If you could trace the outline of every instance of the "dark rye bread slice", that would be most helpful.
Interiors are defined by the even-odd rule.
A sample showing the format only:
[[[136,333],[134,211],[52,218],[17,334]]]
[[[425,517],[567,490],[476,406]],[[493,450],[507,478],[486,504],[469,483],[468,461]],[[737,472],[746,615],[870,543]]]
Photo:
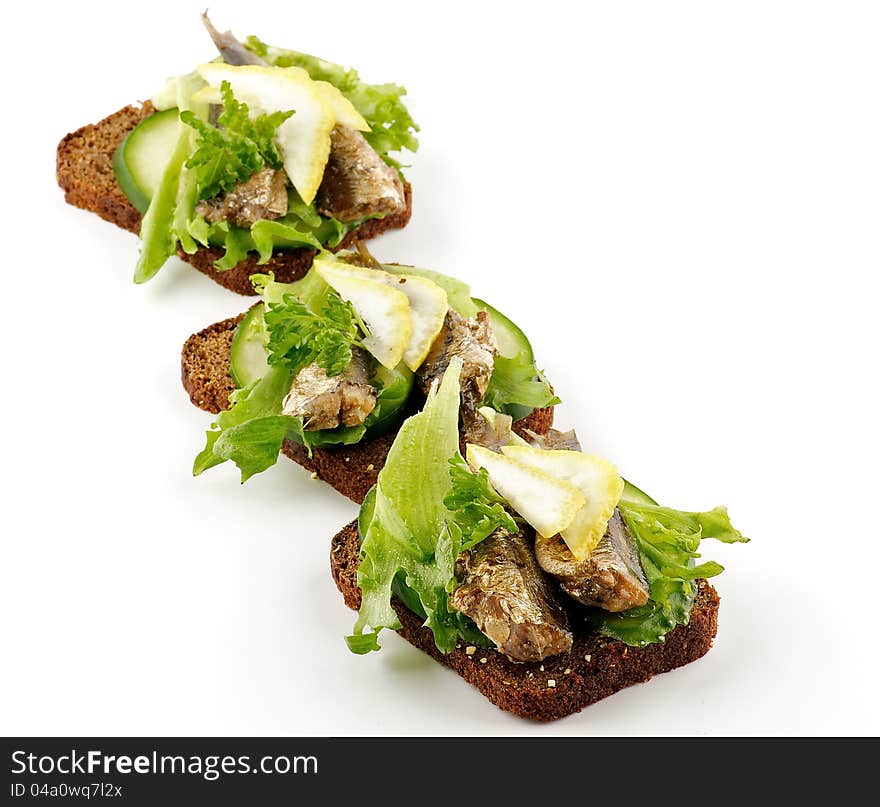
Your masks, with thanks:
[[[89,124],[63,137],[57,148],[56,177],[68,203],[95,213],[122,228],[138,234],[142,215],[128,200],[116,181],[112,163],[114,153],[121,142],[138,123],[154,111],[149,101],[139,106],[127,106],[95,124]],[[243,295],[255,294],[248,277],[255,272],[274,272],[276,279],[282,282],[291,282],[303,276],[311,265],[316,250],[308,248],[280,251],[264,264],[258,266],[256,253],[250,253],[246,259],[229,271],[218,271],[212,264],[224,254],[221,248],[201,248],[193,255],[178,251],[179,257],[225,288]],[[410,220],[412,209],[412,196],[410,183],[404,183],[407,206],[401,213],[367,221],[347,235],[334,250],[351,247],[356,241],[374,238],[386,230],[405,227]]]
[[[631,647],[574,626],[574,643],[570,652],[538,662],[514,663],[497,651],[459,646],[447,655],[436,649],[431,631],[423,626],[423,620],[396,600],[393,604],[401,624],[398,633],[409,642],[459,674],[498,707],[518,716],[539,721],[551,721],[573,714],[618,691],[694,661],[708,652],[716,635],[719,601],[718,592],[705,580],[697,580],[698,590],[688,626],[678,626],[665,637],[665,641],[642,648]],[[332,539],[330,558],[332,576],[348,607],[356,611],[360,607],[361,595],[356,578],[359,561],[359,543],[357,521],[352,521]]]
[[[183,346],[181,372],[182,382],[193,404],[208,412],[216,414],[229,407],[229,395],[237,388],[230,374],[229,353],[234,331],[244,314],[214,324],[189,337]],[[288,440],[282,446],[283,453],[352,500],[359,504],[374,484],[388,454],[396,432],[392,431],[384,435],[366,439],[355,445],[314,449],[311,458],[303,446]],[[514,429],[521,434],[525,428],[543,435],[553,423],[553,408],[534,410],[528,417],[514,423]]]

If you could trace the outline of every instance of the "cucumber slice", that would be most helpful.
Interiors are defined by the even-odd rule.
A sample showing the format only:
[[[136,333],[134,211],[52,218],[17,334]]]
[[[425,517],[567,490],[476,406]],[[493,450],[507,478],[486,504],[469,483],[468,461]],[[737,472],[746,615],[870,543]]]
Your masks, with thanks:
[[[528,361],[534,361],[533,351],[529,341],[519,327],[504,315],[480,299],[472,298],[478,308],[484,310],[488,313],[500,355],[512,359],[525,351]]]
[[[624,488],[620,498],[621,500],[630,501],[634,503],[657,505],[657,502],[648,495],[631,483],[624,479]]]
[[[162,177],[165,168],[177,142],[180,123],[177,108],[171,108],[151,115],[138,124],[119,145],[114,154],[113,167],[117,182],[131,203],[142,213],[146,212],[152,197]]]
[[[263,316],[264,306],[261,302],[249,309],[235,331],[230,349],[230,369],[232,377],[239,388],[247,386],[265,375],[269,368],[265,346],[266,334]]]

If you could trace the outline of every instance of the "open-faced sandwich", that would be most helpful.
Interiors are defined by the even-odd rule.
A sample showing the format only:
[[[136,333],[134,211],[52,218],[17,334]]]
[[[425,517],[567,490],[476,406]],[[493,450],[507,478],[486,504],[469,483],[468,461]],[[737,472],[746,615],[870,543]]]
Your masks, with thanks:
[[[434,379],[424,409],[402,423],[375,485],[363,501],[358,518],[332,539],[331,573],[348,606],[360,612],[347,645],[357,654],[377,650],[380,630],[389,628],[460,674],[499,707],[525,717],[546,721],[563,717],[627,686],[695,660],[709,650],[717,628],[718,594],[705,580],[723,571],[715,561],[695,563],[702,538],[734,543],[746,540],[732,525],[723,506],[706,512],[683,512],[660,505],[624,479],[610,462],[582,451],[574,432],[516,432],[509,416],[486,405],[478,409],[462,457],[459,424],[466,364],[454,356]]]
[[[241,294],[254,294],[249,278],[256,271],[272,272],[278,281],[289,282],[304,276],[317,249],[340,248],[407,224],[411,211],[411,190],[393,153],[417,150],[416,125],[401,100],[406,90],[395,84],[367,85],[355,71],[306,54],[270,46],[251,36],[242,44],[230,32],[220,34],[203,14],[204,22],[221,55],[170,81],[150,102],[122,109],[98,123],[64,136],[57,149],[57,179],[69,203],[92,211],[123,228],[140,233],[141,249],[134,280],[146,282],[174,253],[222,285]]]
[[[421,407],[435,378],[441,377],[454,356],[461,360],[461,417],[465,439],[474,443],[487,426],[476,410],[487,405],[510,418],[517,433],[545,433],[552,423],[552,407],[559,401],[536,365],[531,345],[519,326],[487,303],[472,297],[468,285],[440,273],[416,267],[378,264],[360,243],[358,251],[318,254],[305,278],[285,284],[264,273],[250,278],[263,300],[244,314],[215,324],[190,337],[182,351],[182,381],[194,404],[218,416],[194,465],[196,475],[229,459],[239,467],[242,481],[274,464],[282,451],[358,503],[375,483],[400,422]]]

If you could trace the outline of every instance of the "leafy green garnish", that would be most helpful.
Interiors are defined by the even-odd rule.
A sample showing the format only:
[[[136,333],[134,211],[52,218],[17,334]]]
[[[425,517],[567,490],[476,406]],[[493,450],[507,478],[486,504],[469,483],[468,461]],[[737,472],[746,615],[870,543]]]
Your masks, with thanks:
[[[134,277],[135,283],[142,283],[152,278],[176,251],[179,236],[178,228],[181,217],[180,210],[194,205],[190,181],[181,181],[181,173],[186,171],[185,163],[193,147],[195,132],[185,127],[180,127],[177,142],[164,168],[161,180],[142,219],[140,229],[140,254]],[[181,77],[175,85],[177,108],[190,114],[207,114],[207,105],[192,102],[192,95],[203,81],[196,75]]]
[[[455,517],[442,503],[453,488],[449,459],[458,455],[458,426],[460,359],[453,358],[436,393],[431,395],[422,411],[405,421],[399,431],[374,489],[365,500],[359,520],[362,540],[358,584],[362,593],[361,606],[352,636],[347,637],[348,647],[357,654],[379,649],[377,637],[382,628],[397,629],[400,625],[391,603],[392,595],[400,596],[410,609],[424,617],[426,625],[432,630],[436,646],[445,653],[451,651],[460,637],[473,636],[475,629],[469,619],[448,607],[448,597],[456,585],[454,565],[462,546],[462,534]]]
[[[344,301],[337,295],[332,293],[327,295],[319,314],[314,312],[290,293],[284,295],[281,303],[269,303],[264,314],[265,323],[269,336],[267,347],[269,365],[284,365],[294,374],[304,367],[316,361],[330,377],[341,374],[352,361],[352,346],[359,340],[359,330],[356,318],[350,304]]]
[[[302,418],[281,414],[283,401],[302,362],[318,361],[330,375],[338,374],[348,366],[352,341],[347,341],[358,329],[353,312],[312,268],[302,280],[291,283],[277,283],[271,274],[251,275],[251,282],[264,301],[264,321],[271,345],[275,338],[275,354],[266,353],[269,368],[264,376],[249,386],[236,390],[230,397],[231,408],[221,413],[207,435],[205,447],[195,460],[193,471],[196,475],[227,460],[232,460],[241,470],[243,481],[275,464],[285,437],[298,442],[310,452],[321,446],[355,444],[368,432],[380,434],[397,422],[413,387],[413,374],[403,365],[392,370],[379,366],[374,371],[372,382],[377,390],[376,405],[361,425],[320,430],[306,430]],[[253,329],[253,336],[263,346],[263,327]]]
[[[517,523],[505,508],[506,501],[491,486],[486,470],[482,467],[475,474],[460,455],[456,454],[449,462],[449,471],[452,484],[450,491],[443,500],[443,504],[451,513],[462,534],[461,549],[468,549],[486,538],[500,527],[515,533],[519,531]]]
[[[405,88],[393,83],[374,85],[363,82],[356,70],[338,65],[310,55],[265,44],[254,35],[245,40],[246,47],[270,63],[280,67],[296,66],[305,69],[313,80],[327,81],[337,87],[362,115],[370,126],[370,131],[364,133],[366,140],[389,164],[398,165],[396,161],[388,156],[390,152],[406,149],[414,153],[418,147],[418,141],[415,134],[419,129],[402,100],[406,92]]]
[[[282,366],[271,367],[263,377],[244,388],[234,391],[230,396],[231,408],[220,413],[206,436],[206,446],[195,459],[192,474],[197,475],[227,460],[232,460],[240,469],[242,482],[273,465],[276,461],[284,438],[294,422],[294,418],[281,415],[282,402],[290,387],[292,375],[288,369]]]
[[[347,234],[361,225],[363,220],[345,222],[319,215],[314,204],[305,205],[291,193],[287,215],[276,220],[259,220],[249,229],[232,227],[225,221],[209,223],[195,213],[196,202],[227,190],[266,165],[278,167],[280,163],[271,135],[290,113],[278,112],[251,120],[244,110],[248,108],[231,97],[220,118],[223,131],[207,124],[207,105],[190,101],[194,92],[205,85],[198,73],[190,73],[170,82],[160,104],[162,109],[178,106],[183,123],[181,138],[159,190],[142,223],[142,253],[136,271],[136,282],[148,281],[180,247],[191,255],[198,245],[224,247],[225,253],[213,264],[218,271],[226,271],[239,264],[251,250],[259,252],[259,263],[266,263],[276,251],[309,247],[317,249],[338,247]],[[268,46],[255,37],[248,38],[247,47],[278,67],[295,65],[304,68],[314,80],[328,81],[339,89],[363,115],[372,130],[363,134],[370,144],[388,164],[401,166],[389,153],[406,149],[416,152],[418,128],[402,100],[406,89],[394,84],[371,85],[361,81],[356,71],[309,55]]]
[[[267,166],[278,170],[282,165],[281,157],[273,141],[276,129],[294,114],[294,110],[259,115],[251,119],[247,104],[237,101],[228,82],[223,80],[220,90],[224,109],[217,118],[217,127],[205,122],[190,111],[180,112],[180,120],[198,132],[195,150],[185,164],[187,168],[196,170],[199,199],[208,199],[225,192]]]
[[[521,351],[516,357],[510,358],[499,355],[495,357],[492,375],[482,402],[499,412],[510,415],[517,419],[524,416],[522,407],[529,409],[546,407],[560,403],[560,399],[556,397],[546,380],[526,351]]]
[[[650,589],[650,599],[646,605],[615,614],[597,610],[592,613],[592,622],[605,635],[635,646],[661,641],[666,634],[678,625],[687,625],[697,589],[694,579],[712,577],[723,572],[723,567],[712,561],[695,564],[701,539],[710,538],[726,543],[748,542],[732,525],[725,508],[719,507],[707,512],[686,512],[651,504],[622,499],[617,506],[635,540]]]

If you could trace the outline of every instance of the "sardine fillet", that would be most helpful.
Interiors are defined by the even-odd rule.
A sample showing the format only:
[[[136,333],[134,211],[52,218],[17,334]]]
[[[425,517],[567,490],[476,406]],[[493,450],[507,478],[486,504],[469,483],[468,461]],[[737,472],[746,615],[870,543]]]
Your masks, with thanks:
[[[427,393],[433,381],[442,377],[452,357],[457,356],[462,359],[461,387],[465,403],[473,407],[481,400],[488,387],[494,367],[494,357],[498,351],[488,314],[484,311],[478,311],[475,319],[466,319],[450,308],[446,316],[443,327],[433,343],[425,360],[416,373],[423,392]]]
[[[225,220],[238,227],[249,228],[257,221],[265,219],[276,219],[285,215],[288,209],[287,177],[284,171],[267,168],[256,173],[247,180],[236,185],[226,193],[212,199],[199,202],[196,208],[196,212],[210,222]]]
[[[400,212],[407,206],[403,185],[397,170],[385,163],[359,131],[338,124],[331,132],[331,150],[316,200],[318,213],[346,222],[354,221],[371,216],[384,216]]]
[[[527,540],[521,532],[516,534],[500,529],[475,547],[460,556],[456,569],[461,583],[450,598],[450,607],[470,617],[484,634],[495,643],[499,651],[515,661],[535,661],[567,651],[571,647],[572,637],[564,610],[554,595],[533,556]]]
[[[281,405],[283,414],[303,418],[305,430],[333,429],[341,425],[348,427],[360,425],[375,408],[377,397],[376,389],[369,383],[365,357],[360,351],[355,351],[350,366],[341,374],[331,377],[316,363],[308,365],[298,372],[292,383],[291,389]]]
[[[538,535],[535,542],[535,554],[541,568],[558,579],[561,589],[583,604],[599,607],[614,613],[643,605],[648,601],[649,588],[639,560],[638,550],[618,510],[614,511],[605,534],[588,558],[577,562],[559,534],[548,538]]]

